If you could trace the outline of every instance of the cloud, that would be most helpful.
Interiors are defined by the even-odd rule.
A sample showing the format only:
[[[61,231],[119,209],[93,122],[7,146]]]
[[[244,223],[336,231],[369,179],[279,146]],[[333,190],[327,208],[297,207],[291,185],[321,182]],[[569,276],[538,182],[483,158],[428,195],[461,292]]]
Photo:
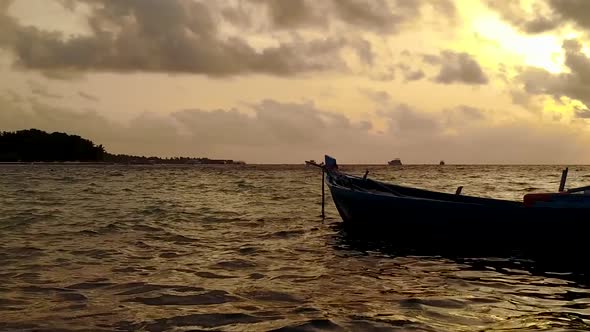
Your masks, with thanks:
[[[575,107],[575,113],[574,113],[577,118],[586,119],[590,119],[590,109],[589,109],[585,107]]]
[[[520,29],[521,31],[532,34],[541,33],[557,29],[569,23],[572,23],[579,28],[587,30],[590,29],[590,2],[583,0],[541,0],[534,2],[529,6],[532,8],[525,9],[525,4],[521,1],[503,1],[485,0],[485,3],[491,8],[499,12],[503,19]]]
[[[10,103],[19,104],[26,101],[21,95],[10,89],[3,91],[4,92],[4,96],[7,100]]]
[[[472,106],[465,105],[461,105],[448,109],[444,109],[436,113],[421,112],[408,104],[400,103],[396,103],[393,97],[387,91],[360,88],[359,91],[377,105],[377,114],[389,120],[389,129],[400,132],[405,131],[402,136],[409,135],[422,131],[427,131],[432,133],[446,130],[447,129],[457,129],[463,125],[476,123],[488,119],[486,111]]]
[[[470,106],[465,105],[461,105],[451,109],[447,109],[443,111],[444,120],[445,128],[456,128],[463,125],[488,120],[486,112],[478,108]]]
[[[437,136],[440,132],[441,124],[436,118],[429,114],[420,112],[406,104],[400,104],[388,111],[382,111],[381,114],[389,118],[389,132],[398,138],[409,141],[414,139],[417,136]]]
[[[417,71],[412,71],[406,72],[404,76],[405,80],[405,82],[417,81],[422,79],[425,77],[425,73],[421,70],[415,70]]]
[[[99,100],[99,98],[93,95],[80,91],[79,90],[78,95],[84,99],[95,102],[98,102]]]
[[[41,30],[35,27],[23,27],[13,18],[5,14],[0,17],[0,47],[10,50],[16,58],[16,63],[20,68],[51,72],[62,71],[109,71],[120,72],[141,71],[203,74],[213,76],[226,76],[256,73],[288,76],[308,72],[346,69],[339,53],[345,47],[356,49],[358,44],[363,58],[368,59],[367,47],[341,37],[320,37],[312,39],[295,38],[290,41],[279,41],[276,45],[260,49],[252,47],[246,39],[239,35],[224,36],[219,32],[220,15],[203,3],[187,0],[139,0],[101,1],[85,0],[93,8],[89,23],[92,33],[88,35],[75,35],[68,38],[59,32]]]
[[[39,71],[51,78],[67,79],[78,72],[155,72],[200,74],[217,77],[253,74],[292,76],[313,72],[334,71],[349,72],[341,52],[349,48],[357,53],[362,63],[372,66],[374,58],[372,46],[363,36],[363,32],[390,34],[399,32],[402,24],[413,22],[421,16],[423,7],[433,6],[445,13],[445,17],[454,17],[455,11],[453,3],[448,0],[403,1],[399,0],[334,0],[323,2],[304,0],[247,0],[214,2],[187,0],[120,0],[116,1],[80,0],[79,2],[59,1],[75,15],[80,14],[74,9],[82,5],[89,7],[88,34],[68,35],[58,31],[47,31],[34,26],[22,26],[18,20],[8,15],[6,1],[0,9],[0,48],[10,51],[18,68]],[[264,6],[272,26],[266,27],[260,24],[265,18],[251,6]],[[344,24],[349,27],[346,33],[331,31],[331,26]],[[313,35],[299,30],[305,28],[317,29]],[[263,45],[259,40],[267,40]]]
[[[434,162],[441,159],[454,162],[477,163],[540,163],[581,162],[580,156],[575,153],[583,153],[585,144],[590,143],[590,137],[582,128],[556,123],[539,123],[538,121],[514,120],[493,123],[483,110],[463,105],[440,112],[425,112],[404,104],[394,106],[381,114],[389,118],[389,129],[386,135],[391,142],[392,151],[396,151],[395,155],[403,159],[422,160],[426,162]]]
[[[548,3],[536,2],[532,4],[532,7],[529,11],[525,10],[523,3],[519,0],[504,1],[484,0],[484,3],[490,8],[497,11],[505,21],[509,22],[520,30],[526,33],[534,34],[546,32],[557,28],[563,21],[548,9]],[[575,2],[573,1],[565,0],[569,2]]]
[[[402,29],[402,25],[415,21],[421,17],[424,7],[429,6],[434,7],[436,11],[440,13],[440,17],[452,20],[456,19],[456,9],[453,2],[449,0],[418,0],[414,1],[396,0],[329,0],[323,1],[301,0],[245,0],[237,3],[241,4],[229,11],[233,18],[251,16],[253,11],[245,9],[244,3],[250,2],[266,6],[268,16],[273,27],[280,29],[307,28],[316,28],[327,29],[335,23],[348,25],[356,30],[365,30],[385,34],[399,33]],[[251,23],[253,19],[239,19],[243,23]]]
[[[313,26],[326,26],[327,22],[322,16],[320,11],[314,10],[314,3],[309,1],[303,0],[249,0],[255,3],[266,6],[268,12],[267,14],[272,23],[275,28],[284,29],[289,29]],[[246,15],[249,13],[242,11],[239,15]]]
[[[381,90],[376,90],[364,88],[359,88],[359,92],[363,95],[365,96],[375,103],[380,106],[385,106],[390,105],[394,102],[391,96],[388,92]]]
[[[425,75],[424,71],[421,69],[414,70],[409,66],[405,64],[398,64],[397,67],[398,68],[402,71],[404,78],[405,83],[409,82],[416,81],[423,79]]]
[[[485,118],[484,112],[480,109],[475,107],[464,105],[459,105],[455,110],[469,119],[474,120],[480,120]]]
[[[431,55],[429,54],[423,55],[423,62],[433,65],[440,66],[439,74],[432,79],[435,82],[442,84],[447,84],[460,83],[474,85],[480,85],[487,84],[489,80],[477,61],[473,59],[471,55],[463,52],[459,53],[451,51],[443,51],[438,55]]]
[[[47,86],[45,86],[37,82],[29,80],[28,83],[31,93],[34,95],[45,98],[60,99],[64,97],[61,95],[55,94],[50,92]]]
[[[448,0],[419,0],[415,1],[397,0],[390,1],[382,0],[333,0],[334,11],[341,20],[355,27],[365,28],[386,33],[399,32],[402,25],[417,19],[422,15],[422,9],[426,6],[432,6],[440,15],[440,17],[455,20],[456,10],[453,2]]]
[[[558,100],[562,97],[578,100],[586,105],[590,105],[590,58],[583,53],[581,43],[576,40],[566,40],[563,44],[563,49],[565,53],[565,59],[564,64],[568,67],[569,72],[553,74],[541,68],[531,67],[527,67],[523,68],[515,79],[515,83],[519,86],[521,90],[531,95],[549,95]]]
[[[313,102],[287,103],[274,100],[263,100],[250,106],[252,112],[247,114],[236,109],[216,110],[186,109],[163,115],[142,112],[126,124],[111,120],[97,111],[75,111],[32,100],[28,104],[16,103],[0,96],[0,130],[14,130],[32,128],[78,134],[106,147],[111,152],[143,155],[174,156],[187,156],[236,159],[249,162],[282,163],[300,163],[311,158],[318,159],[326,153],[333,155],[344,163],[383,163],[396,156],[408,163],[435,163],[442,159],[452,163],[557,163],[590,162],[584,153],[590,141],[590,137],[579,126],[518,120],[499,123],[491,121],[488,112],[467,106],[462,106],[437,112],[428,112],[389,100],[382,102],[378,116],[389,126],[382,134],[374,133],[371,121],[356,122],[341,114],[318,108]]]
[[[302,162],[314,154],[318,155],[331,151],[343,156],[353,157],[348,148],[360,151],[376,145],[370,132],[371,124],[366,121],[356,123],[339,114],[320,110],[312,103],[282,103],[272,100],[265,100],[253,105],[254,112],[251,116],[233,109],[208,111],[197,109],[180,110],[166,115],[141,113],[126,124],[110,120],[96,111],[77,111],[51,106],[31,99],[30,105],[18,105],[0,96],[0,130],[15,130],[29,128],[37,128],[49,131],[62,131],[78,134],[105,146],[109,152],[148,155],[172,156],[177,155],[243,159],[249,161],[276,162]]]
[[[590,29],[590,4],[588,1],[580,0],[550,0],[546,3],[548,3],[552,10],[563,20],[569,20],[573,22],[578,26],[585,29]]]
[[[343,21],[354,26],[359,27],[373,29],[386,32],[393,31],[408,18],[419,17],[419,11],[420,1],[412,2],[395,1],[394,8],[390,7],[388,2],[381,0],[369,1],[347,0],[336,0],[334,3],[334,10],[337,16]]]

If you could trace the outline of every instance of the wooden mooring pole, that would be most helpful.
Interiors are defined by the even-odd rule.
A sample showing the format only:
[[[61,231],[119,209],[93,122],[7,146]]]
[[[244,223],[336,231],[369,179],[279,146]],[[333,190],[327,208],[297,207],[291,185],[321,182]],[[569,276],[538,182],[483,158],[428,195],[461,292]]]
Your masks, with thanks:
[[[563,192],[565,188],[565,185],[568,173],[568,168],[565,168],[562,172],[562,174],[560,183],[559,188],[559,192]]]

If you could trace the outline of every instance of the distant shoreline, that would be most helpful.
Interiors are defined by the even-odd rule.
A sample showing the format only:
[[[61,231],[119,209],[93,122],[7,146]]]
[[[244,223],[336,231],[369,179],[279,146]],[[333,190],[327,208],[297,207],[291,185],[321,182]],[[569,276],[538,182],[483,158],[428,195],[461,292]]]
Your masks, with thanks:
[[[191,167],[201,167],[205,166],[228,167],[241,166],[239,167],[252,166],[307,166],[303,163],[280,163],[240,164],[236,163],[232,164],[200,163],[127,163],[105,162],[0,162],[0,166],[17,165],[49,165],[58,166],[106,166],[110,165],[117,166],[160,166]],[[588,167],[590,164],[569,164],[565,163],[561,164],[451,164],[441,165],[433,163],[434,164],[407,164],[400,166],[393,166],[385,164],[340,164],[339,167],[382,167],[394,169],[403,169],[404,167],[425,166],[436,166],[442,168],[451,167],[480,166],[550,166],[561,167],[565,166],[572,167]]]
[[[228,159],[212,159],[204,157],[178,157],[162,158],[155,156],[140,156],[121,154],[112,154],[106,151],[102,145],[96,145],[91,141],[80,136],[57,132],[49,133],[33,128],[14,132],[0,132],[0,162],[12,165],[43,164],[60,165],[126,165],[183,164],[228,164],[245,165],[244,161]]]
[[[102,166],[110,165],[133,166],[160,166],[164,165],[169,166],[244,166],[247,164],[241,164],[237,163],[229,164],[207,163],[128,163],[106,162],[0,162],[0,165],[53,165],[74,166],[78,165],[83,166],[89,166],[93,165]]]

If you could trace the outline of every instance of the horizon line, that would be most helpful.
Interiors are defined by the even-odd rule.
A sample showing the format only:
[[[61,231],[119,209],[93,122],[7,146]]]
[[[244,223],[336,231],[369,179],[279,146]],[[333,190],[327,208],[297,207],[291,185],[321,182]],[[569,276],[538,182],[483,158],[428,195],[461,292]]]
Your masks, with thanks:
[[[218,166],[216,167],[248,166],[306,166],[305,162],[301,163],[247,163],[243,165],[237,164],[179,164],[157,163],[150,164],[148,163],[138,163],[134,164],[111,162],[91,161],[87,162],[77,161],[33,161],[31,162],[0,162],[0,165],[27,165],[31,164],[74,165],[78,164],[85,165],[91,164],[106,165],[160,165],[183,166]],[[590,163],[462,163],[441,165],[437,163],[406,163],[402,165],[394,165],[371,163],[344,163],[337,166],[382,166],[390,168],[402,168],[405,166],[438,166],[442,167],[449,166],[590,166]]]

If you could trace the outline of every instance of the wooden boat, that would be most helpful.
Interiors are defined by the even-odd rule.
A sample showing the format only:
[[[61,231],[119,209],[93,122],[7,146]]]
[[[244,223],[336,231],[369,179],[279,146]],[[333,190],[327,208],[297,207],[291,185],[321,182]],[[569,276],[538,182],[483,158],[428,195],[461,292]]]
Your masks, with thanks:
[[[378,230],[390,235],[395,234],[396,240],[405,241],[426,240],[433,243],[455,241],[463,244],[467,242],[504,241],[527,242],[522,240],[541,239],[548,236],[559,236],[563,239],[581,236],[587,240],[590,222],[586,222],[588,214],[583,209],[590,209],[590,186],[552,193],[525,194],[523,202],[461,195],[461,186],[455,194],[439,192],[380,182],[367,177],[368,171],[362,178],[340,172],[335,159],[326,155],[323,168],[326,175],[325,181],[329,189],[335,205],[345,225],[367,230]],[[566,177],[562,177],[562,188]]]

